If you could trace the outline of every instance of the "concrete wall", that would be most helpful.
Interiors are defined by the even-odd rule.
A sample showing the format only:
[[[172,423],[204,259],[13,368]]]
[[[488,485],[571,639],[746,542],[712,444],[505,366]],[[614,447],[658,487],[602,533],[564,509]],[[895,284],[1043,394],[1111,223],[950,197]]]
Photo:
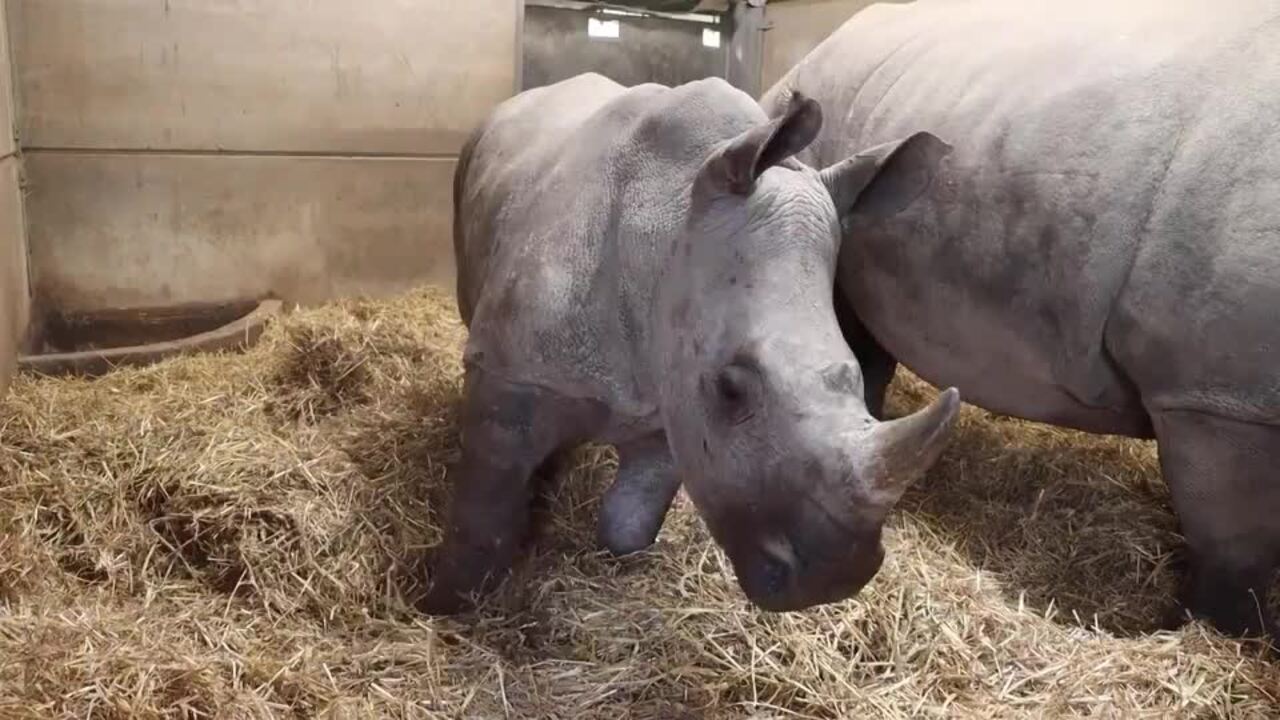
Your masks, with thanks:
[[[523,38],[523,85],[525,89],[551,84],[588,71],[597,72],[624,85],[631,86],[647,82],[675,85],[707,77],[725,75],[730,32],[727,22],[714,26],[659,17],[603,16],[571,9],[531,6],[525,9],[525,26]],[[587,22],[590,17],[619,21],[621,37],[617,40],[592,38],[587,35]],[[721,31],[721,46],[715,49],[704,46],[702,36],[705,27]]]
[[[15,370],[17,356],[27,330],[29,311],[26,247],[23,224],[20,179],[20,160],[14,140],[14,109],[7,27],[4,9],[0,5],[0,396],[4,392]]]
[[[878,4],[876,0],[773,0],[766,5],[767,23],[772,26],[765,34],[761,93],[767,92],[783,75],[798,63],[813,49],[852,16],[869,5]],[[906,2],[910,0],[879,0],[879,2]]]
[[[269,294],[308,303],[341,294],[391,292],[421,281],[451,282],[451,176],[461,142],[492,107],[515,90],[517,0],[399,0],[282,2],[278,0],[6,0],[12,21],[22,140],[29,179],[28,218],[36,298],[44,309],[79,310],[204,302]]]

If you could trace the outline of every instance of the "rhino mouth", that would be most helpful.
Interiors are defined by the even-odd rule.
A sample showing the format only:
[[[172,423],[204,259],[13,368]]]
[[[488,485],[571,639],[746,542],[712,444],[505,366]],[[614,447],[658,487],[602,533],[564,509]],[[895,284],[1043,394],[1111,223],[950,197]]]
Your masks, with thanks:
[[[751,603],[766,612],[792,612],[845,600],[857,594],[875,575],[883,564],[884,550],[878,539],[870,545],[861,542],[841,548],[835,553],[808,553],[801,551],[786,535],[772,535],[733,561],[739,584]]]

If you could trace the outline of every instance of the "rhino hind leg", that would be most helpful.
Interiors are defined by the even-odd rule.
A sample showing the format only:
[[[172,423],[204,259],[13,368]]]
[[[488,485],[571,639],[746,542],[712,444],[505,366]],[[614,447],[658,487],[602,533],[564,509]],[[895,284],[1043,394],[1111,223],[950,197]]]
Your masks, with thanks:
[[[1178,613],[1206,619],[1222,632],[1236,636],[1257,636],[1270,634],[1274,641],[1280,636],[1268,610],[1267,595],[1280,555],[1280,427],[1244,422],[1193,411],[1173,411],[1153,414],[1162,467],[1187,544],[1189,562]]]
[[[584,401],[567,400],[537,387],[504,382],[475,369],[468,369],[461,416],[462,449],[460,462],[449,471],[453,494],[442,543],[431,552],[430,587],[417,606],[429,614],[451,614],[469,607],[474,596],[491,590],[508,571],[528,534],[532,505],[537,492],[536,481],[557,452],[584,439],[583,431],[599,421],[600,408]]]
[[[661,434],[618,447],[619,467],[616,478],[602,500],[598,522],[598,541],[613,554],[623,556],[646,549],[654,543],[680,484],[665,437]]]

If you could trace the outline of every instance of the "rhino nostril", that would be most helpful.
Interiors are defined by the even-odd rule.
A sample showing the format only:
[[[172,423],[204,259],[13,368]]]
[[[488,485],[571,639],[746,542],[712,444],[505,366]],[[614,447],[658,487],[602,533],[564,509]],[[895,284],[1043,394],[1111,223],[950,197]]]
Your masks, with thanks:
[[[762,583],[766,592],[770,594],[778,594],[788,589],[790,585],[790,581],[796,566],[796,558],[794,549],[788,539],[780,536],[767,538],[761,543],[762,555]]]
[[[774,558],[765,556],[761,576],[763,591],[768,595],[778,595],[782,593],[788,588],[791,570],[790,566]]]

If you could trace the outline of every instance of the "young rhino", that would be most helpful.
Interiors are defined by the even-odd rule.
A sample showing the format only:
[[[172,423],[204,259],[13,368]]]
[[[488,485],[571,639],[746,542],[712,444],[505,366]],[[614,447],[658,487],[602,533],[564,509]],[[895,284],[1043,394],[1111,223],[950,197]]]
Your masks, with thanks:
[[[716,78],[670,88],[650,84],[629,89],[590,73],[518,96],[502,104],[466,145],[455,178],[455,234],[459,308],[468,327],[461,461],[453,478],[453,507],[421,607],[432,614],[458,611],[508,569],[527,530],[533,476],[553,453],[590,440],[616,445],[621,466],[599,512],[599,539],[614,553],[625,554],[650,546],[681,483],[731,560],[743,591],[761,609],[784,611],[840,600],[858,591],[879,570],[882,520],[909,483],[935,461],[949,436],[960,400],[950,388],[930,407],[910,417],[879,423],[866,410],[859,366],[842,336],[832,304],[840,221],[859,213],[894,213],[923,191],[946,145],[924,133],[878,147],[818,173],[791,158],[817,135],[822,121],[819,105],[798,95],[780,117],[770,120],[753,99]]]

